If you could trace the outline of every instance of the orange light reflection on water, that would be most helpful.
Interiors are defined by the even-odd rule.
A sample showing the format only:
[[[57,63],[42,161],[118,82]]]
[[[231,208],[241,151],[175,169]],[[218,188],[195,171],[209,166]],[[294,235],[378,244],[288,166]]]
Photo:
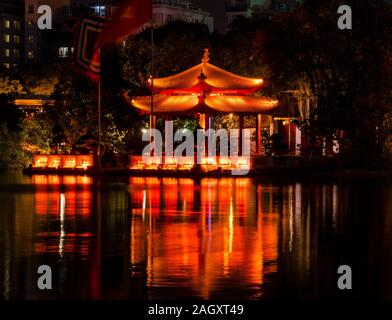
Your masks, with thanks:
[[[174,286],[197,288],[197,295],[208,299],[217,287],[218,280],[241,279],[245,284],[259,288],[264,283],[264,277],[277,271],[278,247],[278,212],[257,212],[255,205],[260,199],[262,189],[257,191],[249,178],[224,178],[218,179],[210,178],[202,179],[199,184],[189,179],[130,178],[131,189],[132,215],[130,256],[132,266],[147,264],[147,286],[151,288],[156,287]]]
[[[299,183],[281,183],[269,184],[265,181],[258,182],[248,178],[208,178],[197,180],[182,178],[129,178],[129,187],[119,188],[116,182],[115,187],[91,188],[92,179],[87,177],[34,176],[34,193],[29,187],[25,193],[16,192],[12,199],[4,192],[0,198],[9,215],[3,215],[2,223],[11,232],[5,232],[7,239],[3,244],[5,254],[16,257],[14,261],[27,256],[40,261],[66,266],[62,275],[64,280],[62,290],[72,289],[71,296],[93,299],[141,297],[150,299],[178,297],[191,298],[256,298],[273,296],[283,280],[289,283],[289,290],[297,284],[306,285],[319,266],[325,265],[322,259],[315,267],[314,260],[321,255],[320,247],[315,244],[320,234],[341,232],[347,218],[339,209],[348,202],[346,189],[336,185],[305,186]],[[4,274],[8,277],[4,296],[11,297],[12,283],[19,280],[9,271],[13,265],[9,264]],[[37,298],[34,285],[29,297]],[[344,209],[346,216],[349,211]]]
[[[41,175],[37,176],[33,176],[33,181],[37,188],[35,195],[35,213],[41,227],[36,233],[37,240],[34,246],[36,253],[54,253],[58,252],[60,256],[77,253],[83,256],[88,255],[90,250],[89,245],[89,239],[93,234],[79,227],[76,222],[84,221],[88,222],[92,213],[91,211],[92,195],[91,190],[84,188],[92,183],[92,179],[84,176],[50,176]],[[60,230],[56,229],[52,231],[51,221],[60,221]],[[67,186],[65,190],[60,190],[59,185]],[[71,228],[66,226],[66,223],[71,224]],[[82,185],[82,188],[77,187]]]

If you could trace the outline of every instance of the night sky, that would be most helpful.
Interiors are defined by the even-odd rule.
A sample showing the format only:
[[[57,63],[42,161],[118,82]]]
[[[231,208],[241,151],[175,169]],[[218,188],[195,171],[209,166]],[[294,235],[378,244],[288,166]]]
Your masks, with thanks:
[[[193,4],[207,11],[212,13],[212,14],[215,18],[215,26],[217,31],[221,32],[225,32],[225,23],[226,19],[225,12],[225,0],[192,0]]]

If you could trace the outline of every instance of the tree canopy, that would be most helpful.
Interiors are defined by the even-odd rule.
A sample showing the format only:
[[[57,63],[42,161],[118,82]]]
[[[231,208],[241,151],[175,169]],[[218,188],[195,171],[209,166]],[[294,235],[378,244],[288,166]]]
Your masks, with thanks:
[[[342,156],[354,167],[377,168],[381,165],[390,165],[392,157],[392,69],[392,8],[380,0],[348,0],[344,3],[351,6],[353,11],[353,30],[341,30],[337,27],[339,0],[308,1],[291,12],[274,15],[271,19],[259,18],[236,20],[227,35],[210,34],[205,25],[195,23],[175,22],[154,29],[154,45],[152,49],[150,28],[131,38],[117,48],[102,51],[102,83],[103,139],[106,154],[125,155],[140,148],[141,128],[147,127],[148,119],[139,116],[122,98],[125,92],[132,96],[149,95],[149,89],[145,83],[149,76],[164,77],[178,73],[199,63],[206,47],[210,49],[212,63],[227,70],[244,76],[264,78],[266,84],[261,93],[282,99],[289,97],[301,110],[298,123],[314,149],[319,138],[340,142]],[[70,70],[69,66],[43,68],[39,71],[27,70],[15,77],[0,73],[1,134],[4,139],[0,141],[2,151],[14,140],[4,138],[13,135],[29,146],[33,144],[43,150],[54,144],[65,143],[69,149],[76,148],[79,139],[88,136],[97,137],[97,86]],[[47,128],[38,117],[35,123],[29,123],[12,103],[13,98],[25,94],[50,98],[56,101],[55,106],[46,106]],[[218,126],[235,126],[235,117],[217,117]],[[29,140],[24,138],[28,124],[34,132],[43,131],[48,139],[42,139],[32,132]],[[179,117],[175,126],[197,126],[195,122]]]

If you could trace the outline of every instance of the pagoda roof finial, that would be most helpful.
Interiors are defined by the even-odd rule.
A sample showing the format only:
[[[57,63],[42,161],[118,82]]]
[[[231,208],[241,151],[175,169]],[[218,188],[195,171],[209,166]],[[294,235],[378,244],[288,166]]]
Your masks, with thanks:
[[[210,59],[209,57],[210,53],[208,48],[205,48],[204,51],[204,55],[202,61],[202,62],[205,66],[209,61]]]

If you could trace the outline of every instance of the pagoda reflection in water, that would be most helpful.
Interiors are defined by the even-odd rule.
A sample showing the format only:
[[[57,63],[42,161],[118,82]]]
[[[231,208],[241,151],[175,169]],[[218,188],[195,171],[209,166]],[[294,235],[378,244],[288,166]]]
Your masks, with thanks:
[[[315,290],[314,296],[321,287],[310,281],[316,270],[328,275],[331,255],[319,246],[320,236],[326,237],[339,231],[347,219],[345,206],[347,202],[345,188],[335,185],[319,185],[306,189],[299,183],[259,183],[249,178],[208,178],[199,180],[172,178],[130,178],[127,186],[105,189],[95,189],[93,178],[80,177],[34,176],[34,192],[17,193],[5,202],[1,225],[8,226],[1,249],[4,298],[23,296],[34,298],[48,298],[37,289],[34,276],[36,265],[47,264],[52,266],[56,276],[54,285],[57,289],[49,297],[94,299],[131,298],[256,298],[274,296],[281,282],[287,287],[307,286],[307,291]],[[10,286],[20,282],[25,286]]]
[[[132,205],[131,240],[131,265],[134,273],[147,271],[146,285],[152,289],[159,287],[174,287],[189,288],[191,295],[204,298],[219,297],[218,292],[231,282],[239,286],[247,286],[254,289],[253,299],[259,297],[262,293],[261,287],[278,269],[279,238],[283,221],[290,220],[289,228],[283,230],[283,238],[288,231],[289,247],[293,247],[293,232],[300,227],[301,194],[299,185],[283,190],[283,206],[274,201],[280,189],[261,185],[257,186],[248,178],[240,178],[202,179],[199,184],[189,179],[131,178],[131,201]],[[302,257],[306,260],[308,255],[305,253]]]

